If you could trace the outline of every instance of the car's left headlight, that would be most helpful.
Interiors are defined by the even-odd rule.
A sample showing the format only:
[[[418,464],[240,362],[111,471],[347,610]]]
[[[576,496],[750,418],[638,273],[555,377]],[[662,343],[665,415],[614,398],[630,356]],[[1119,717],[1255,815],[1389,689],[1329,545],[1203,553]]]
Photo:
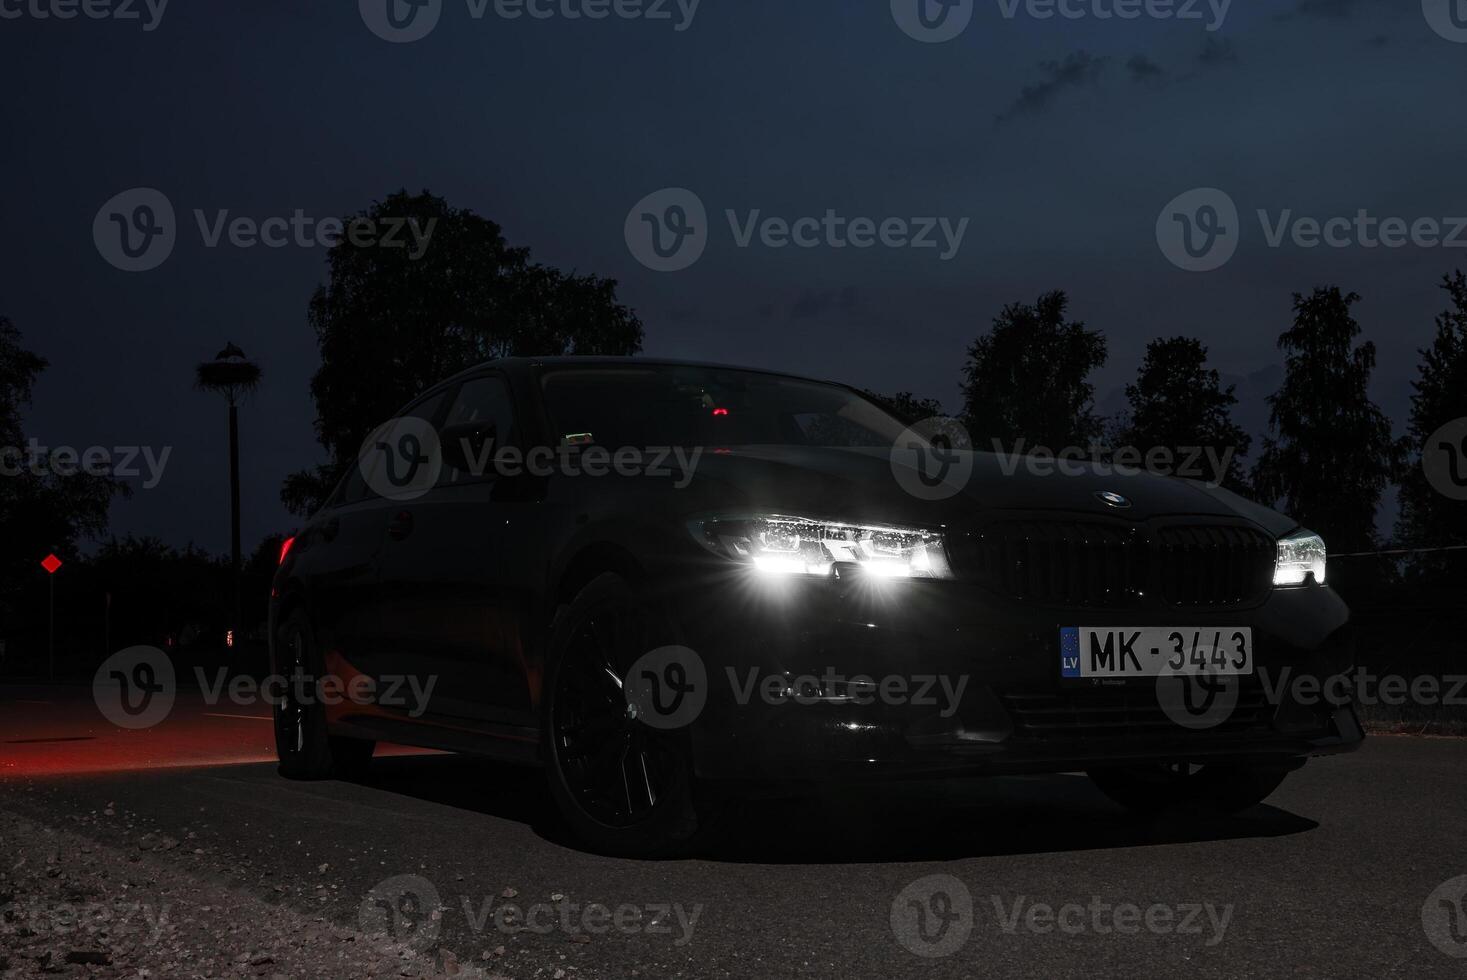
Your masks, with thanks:
[[[942,533],[918,528],[836,522],[781,515],[762,515],[750,517],[724,517],[691,522],[690,531],[705,547],[729,559],[745,563],[761,573],[830,576],[839,566],[858,568],[865,574],[889,578],[951,578]]]
[[[1312,574],[1315,584],[1324,585],[1326,578],[1326,544],[1318,534],[1305,530],[1300,530],[1278,541],[1275,568],[1273,581],[1275,586],[1291,586],[1304,584]]]

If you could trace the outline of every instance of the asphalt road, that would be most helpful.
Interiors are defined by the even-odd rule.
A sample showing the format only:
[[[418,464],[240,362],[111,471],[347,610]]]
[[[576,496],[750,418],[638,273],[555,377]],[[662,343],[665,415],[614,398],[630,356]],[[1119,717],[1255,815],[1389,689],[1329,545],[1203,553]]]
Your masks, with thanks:
[[[750,805],[738,813],[727,842],[695,861],[637,862],[587,854],[568,841],[536,773],[446,754],[379,758],[368,782],[291,783],[257,760],[268,725],[186,709],[149,737],[92,729],[97,754],[107,755],[109,738],[160,740],[151,750],[88,767],[89,741],[36,743],[20,702],[42,700],[35,692],[0,692],[0,760],[29,762],[0,767],[0,808],[111,845],[149,850],[179,872],[345,924],[388,923],[400,940],[435,945],[508,976],[831,976],[1448,977],[1467,977],[1466,921],[1445,917],[1467,883],[1462,831],[1467,813],[1467,741],[1377,737],[1354,755],[1312,761],[1263,806],[1233,819],[1175,818],[1151,825],[1125,815],[1075,775],[940,784]],[[64,739],[85,713],[62,696],[47,709],[46,739]],[[169,739],[188,743],[192,760],[168,764]]]

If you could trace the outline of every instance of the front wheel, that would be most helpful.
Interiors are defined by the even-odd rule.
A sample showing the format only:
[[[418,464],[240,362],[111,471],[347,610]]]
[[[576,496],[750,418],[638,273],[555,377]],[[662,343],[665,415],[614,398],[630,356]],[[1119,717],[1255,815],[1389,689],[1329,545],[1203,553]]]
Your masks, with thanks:
[[[1176,809],[1199,809],[1228,814],[1240,812],[1260,803],[1279,787],[1289,772],[1288,768],[1270,768],[1212,763],[1200,766],[1183,763],[1171,763],[1140,767],[1095,769],[1088,774],[1099,789],[1116,803],[1136,812],[1154,814]]]
[[[280,696],[272,704],[275,740],[280,774],[290,779],[313,780],[333,777],[357,777],[364,773],[374,753],[375,742],[330,735],[319,686],[323,676],[322,660],[316,647],[314,632],[304,609],[298,608],[278,627],[272,661],[275,672],[282,680]]]
[[[674,642],[674,627],[641,588],[620,575],[606,573],[589,582],[556,618],[548,654],[541,739],[550,792],[576,836],[602,853],[643,857],[670,857],[686,854],[700,844],[713,817],[707,793],[694,777],[687,729],[664,730],[647,725],[630,703],[624,689],[630,667],[645,653]]]

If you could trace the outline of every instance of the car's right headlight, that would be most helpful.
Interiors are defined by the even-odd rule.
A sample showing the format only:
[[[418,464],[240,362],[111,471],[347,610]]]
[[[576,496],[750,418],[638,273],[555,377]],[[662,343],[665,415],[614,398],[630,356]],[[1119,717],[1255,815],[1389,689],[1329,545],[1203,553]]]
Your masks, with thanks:
[[[780,515],[763,515],[748,517],[725,517],[691,522],[690,531],[705,547],[727,558],[748,564],[760,573],[830,576],[838,565],[857,568],[864,574],[888,578],[951,578],[941,533],[918,528],[867,525]]]
[[[1278,541],[1273,582],[1275,586],[1293,586],[1305,584],[1312,575],[1315,584],[1324,585],[1326,578],[1326,544],[1318,534],[1305,530],[1300,530]]]

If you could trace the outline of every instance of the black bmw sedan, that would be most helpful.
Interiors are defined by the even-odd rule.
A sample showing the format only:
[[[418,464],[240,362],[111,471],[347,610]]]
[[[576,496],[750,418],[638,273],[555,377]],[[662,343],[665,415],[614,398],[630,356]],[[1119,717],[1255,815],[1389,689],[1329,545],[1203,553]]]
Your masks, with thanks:
[[[910,425],[853,388],[762,371],[640,359],[550,358],[493,361],[435,386],[374,432],[329,501],[283,549],[271,601],[272,665],[293,681],[274,711],[282,774],[317,779],[366,766],[377,740],[482,754],[544,767],[552,794],[580,838],[606,852],[671,855],[693,847],[726,797],[755,785],[1085,770],[1117,803],[1146,812],[1181,806],[1237,810],[1259,803],[1310,756],[1356,748],[1363,736],[1350,704],[1316,694],[1353,664],[1348,610],[1326,583],[1325,543],[1286,517],[1212,485],[1093,461],[1021,459],[955,447],[951,426]]]

